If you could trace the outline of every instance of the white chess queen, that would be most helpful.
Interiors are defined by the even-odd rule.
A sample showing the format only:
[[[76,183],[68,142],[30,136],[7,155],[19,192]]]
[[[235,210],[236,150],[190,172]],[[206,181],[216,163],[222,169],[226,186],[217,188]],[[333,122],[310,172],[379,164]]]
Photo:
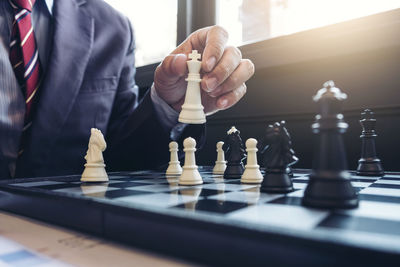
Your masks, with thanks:
[[[88,182],[99,182],[108,181],[108,176],[105,170],[105,166],[102,152],[106,149],[107,146],[103,135],[100,130],[93,128],[91,130],[91,135],[89,140],[88,149],[85,158],[86,160],[85,169],[82,175],[81,181]]]

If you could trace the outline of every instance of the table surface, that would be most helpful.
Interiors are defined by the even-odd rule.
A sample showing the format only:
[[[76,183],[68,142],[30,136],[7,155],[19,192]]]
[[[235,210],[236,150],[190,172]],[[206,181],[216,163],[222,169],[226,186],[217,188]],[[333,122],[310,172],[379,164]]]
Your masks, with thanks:
[[[46,259],[41,266],[70,266],[130,266],[134,265],[139,266],[188,266],[189,263],[162,255],[115,243],[111,241],[41,222],[28,218],[4,212],[0,212],[0,240],[1,238],[0,255],[8,253],[10,246],[14,249],[18,246],[20,250],[32,252],[37,257],[42,257]]]

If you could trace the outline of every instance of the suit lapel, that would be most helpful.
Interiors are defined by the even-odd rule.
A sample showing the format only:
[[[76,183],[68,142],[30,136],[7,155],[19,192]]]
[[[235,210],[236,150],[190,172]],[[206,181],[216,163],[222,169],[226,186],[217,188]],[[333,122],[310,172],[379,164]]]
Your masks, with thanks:
[[[54,35],[52,45],[52,51],[50,52],[46,76],[40,90],[40,94],[38,108],[32,127],[32,140],[39,141],[35,143],[31,142],[31,148],[27,160],[32,162],[34,166],[40,166],[46,159],[44,158],[59,134],[71,110],[80,89],[85,71],[92,49],[94,33],[94,19],[87,15],[82,5],[86,2],[81,0],[63,0],[59,1],[54,1],[53,18]]]

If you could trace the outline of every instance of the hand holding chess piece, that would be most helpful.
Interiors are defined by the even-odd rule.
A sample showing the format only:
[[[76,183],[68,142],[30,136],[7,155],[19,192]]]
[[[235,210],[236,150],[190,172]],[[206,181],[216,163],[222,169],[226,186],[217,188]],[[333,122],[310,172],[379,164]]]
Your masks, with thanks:
[[[82,173],[81,180],[83,182],[105,182],[109,180],[107,174],[105,170],[105,166],[103,157],[102,153],[106,148],[106,143],[103,135],[100,130],[95,128],[91,128],[91,135],[89,141],[88,149],[85,157],[86,163],[84,172]]]
[[[240,50],[235,47],[226,45],[228,40],[228,34],[226,30],[219,26],[213,26],[200,29],[192,33],[189,37],[167,56],[157,68],[154,77],[154,88],[157,95],[179,113],[184,102],[187,85],[185,79],[187,75],[187,70],[188,54],[195,50],[202,54],[201,71],[203,74],[200,84],[201,92],[201,102],[204,107],[204,113],[207,115],[226,109],[234,105],[245,95],[247,88],[245,83],[254,73],[254,64],[248,59],[243,59]]]

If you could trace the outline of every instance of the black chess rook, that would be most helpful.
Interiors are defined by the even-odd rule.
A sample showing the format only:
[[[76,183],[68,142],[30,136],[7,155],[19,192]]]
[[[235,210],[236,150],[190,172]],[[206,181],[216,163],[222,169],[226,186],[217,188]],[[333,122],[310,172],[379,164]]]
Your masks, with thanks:
[[[376,131],[376,120],[373,113],[370,109],[365,109],[361,114],[361,118],[360,123],[362,127],[362,133],[360,137],[362,141],[361,157],[358,162],[357,175],[364,176],[384,176],[384,171],[380,160],[377,156],[375,142],[377,136]]]
[[[342,103],[348,96],[341,92],[339,88],[335,87],[333,81],[329,81],[324,84],[324,88],[320,89],[313,100],[318,104],[319,112],[316,116],[316,121],[312,125],[312,132],[317,135],[317,145],[313,162],[313,169],[309,179],[308,185],[304,193],[302,203],[306,206],[321,208],[354,208],[358,206],[358,197],[351,183],[350,174],[347,170],[347,165],[346,154],[342,135],[346,132],[348,125],[343,119],[341,112]]]

